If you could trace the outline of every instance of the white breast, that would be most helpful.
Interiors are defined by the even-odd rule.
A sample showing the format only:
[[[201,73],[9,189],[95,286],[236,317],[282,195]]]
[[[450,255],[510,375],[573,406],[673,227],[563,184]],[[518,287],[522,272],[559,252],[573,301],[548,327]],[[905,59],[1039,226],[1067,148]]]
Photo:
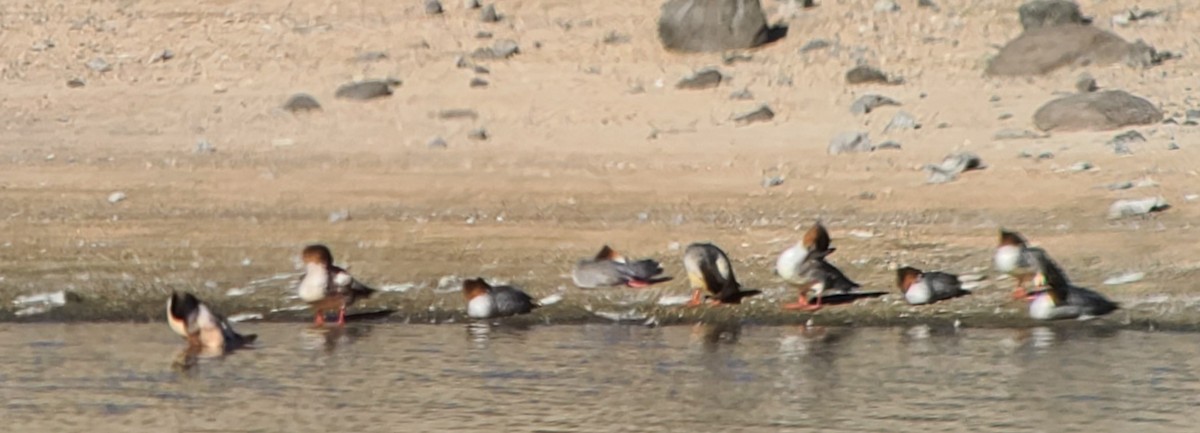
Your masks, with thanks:
[[[997,271],[1005,273],[1011,273],[1018,267],[1021,255],[1021,247],[1010,245],[1005,245],[997,248],[994,257],[994,265]]]
[[[472,318],[490,318],[494,313],[494,304],[490,295],[480,295],[482,296],[477,296],[469,301],[467,307],[468,316]]]
[[[776,271],[780,277],[786,281],[792,281],[797,277],[796,272],[797,266],[807,257],[807,250],[801,245],[797,244],[786,250],[781,254],[777,260],[776,267]]]
[[[326,289],[329,282],[327,269],[323,266],[312,264],[306,266],[306,273],[299,285],[298,290],[298,294],[301,299],[306,302],[315,302],[324,299],[326,295]]]
[[[1032,319],[1039,320],[1052,320],[1056,318],[1056,306],[1052,298],[1046,293],[1039,293],[1030,304],[1029,309],[1029,314]]]
[[[921,280],[911,285],[905,293],[905,298],[908,303],[915,305],[929,303],[932,297],[932,293],[925,281]]]
[[[222,348],[225,344],[224,334],[220,322],[205,305],[200,305],[197,315],[196,323],[199,328],[201,344],[209,348]]]

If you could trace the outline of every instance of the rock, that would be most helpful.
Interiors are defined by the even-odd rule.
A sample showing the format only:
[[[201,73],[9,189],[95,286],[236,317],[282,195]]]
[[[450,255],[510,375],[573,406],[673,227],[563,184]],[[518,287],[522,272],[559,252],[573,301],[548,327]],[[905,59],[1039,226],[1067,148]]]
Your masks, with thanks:
[[[1005,45],[990,62],[985,72],[989,76],[1022,76],[1041,75],[1066,66],[1088,66],[1099,67],[1117,63],[1125,63],[1135,67],[1147,67],[1158,63],[1172,55],[1159,53],[1144,43],[1131,44],[1115,34],[1087,25],[1066,24],[1052,27],[1044,27],[1026,31]]]
[[[1108,214],[1108,219],[1117,219],[1134,216],[1146,215],[1150,213],[1162,211],[1167,209],[1171,206],[1161,197],[1152,197],[1150,198],[1128,200],[1118,200],[1111,205]]]
[[[471,79],[469,83],[469,87],[474,88],[481,88],[489,86],[489,82],[483,79],[475,77]]]
[[[1017,9],[1023,29],[1027,31],[1029,30],[1066,24],[1074,24],[1083,25],[1090,24],[1091,19],[1083,16],[1078,5],[1072,1],[1062,0],[1033,0],[1022,5]]]
[[[750,100],[754,99],[753,94],[747,89],[741,89],[730,94],[730,99],[735,100]]]
[[[497,41],[490,47],[476,49],[471,55],[474,59],[507,59],[520,52],[519,45],[514,41],[510,39],[502,39]]]
[[[1114,191],[1121,190],[1130,189],[1134,187],[1133,182],[1127,181],[1122,182],[1118,182],[1109,184],[1104,187],[1110,190]]]
[[[868,132],[845,132],[834,137],[830,142],[827,149],[828,154],[833,155],[837,155],[845,153],[851,153],[870,152],[875,150],[875,147],[871,145]]]
[[[82,87],[86,84],[84,80],[80,78],[73,78],[66,83],[69,88],[78,88]]]
[[[112,66],[103,58],[98,57],[93,59],[86,62],[85,66],[95,72],[102,73],[107,72],[111,70]]]
[[[1143,10],[1136,8],[1133,8],[1113,16],[1111,20],[1113,25],[1122,26],[1127,26],[1133,23],[1162,16],[1161,12],[1153,10]]]
[[[918,7],[929,8],[935,11],[939,11],[940,7],[932,0],[918,0]]]
[[[800,48],[799,53],[806,53],[812,51],[828,48],[832,46],[831,42],[825,39],[814,39],[807,42],[804,46]]]
[[[282,107],[285,110],[293,113],[302,111],[306,112],[311,111],[320,111],[322,108],[316,99],[312,96],[306,93],[296,93],[289,98]]]
[[[1033,139],[1041,138],[1045,138],[1046,135],[1023,129],[1015,129],[1007,128],[997,131],[994,135],[995,140]]]
[[[493,33],[485,31],[480,31],[475,34],[475,38],[478,39],[490,39],[494,36]]]
[[[425,0],[424,5],[425,13],[429,15],[437,15],[443,13],[443,9],[442,5],[439,0]]]
[[[1033,119],[1036,127],[1043,131],[1052,131],[1109,130],[1128,126],[1152,124],[1162,120],[1163,113],[1149,101],[1120,90],[1109,90],[1097,92],[1077,94],[1064,97],[1048,102],[1036,111]]]
[[[447,142],[443,138],[439,137],[433,137],[426,143],[428,148],[437,148],[444,149],[448,147]]]
[[[351,218],[349,211],[346,209],[342,209],[337,211],[331,212],[328,217],[328,223],[336,223],[345,221],[349,221]]]
[[[487,141],[490,137],[485,128],[477,128],[468,132],[467,137],[468,139],[478,141]]]
[[[391,78],[385,79],[376,79],[353,82],[342,85],[335,91],[335,98],[359,100],[368,100],[392,95],[392,87],[401,85],[401,81]]]
[[[1178,143],[1172,142],[1168,144],[1167,149],[1168,150],[1179,150],[1180,148],[1181,147],[1177,144]]]
[[[464,0],[464,7],[468,9],[476,9],[481,7],[481,5],[480,0]]]
[[[205,154],[216,153],[216,148],[207,140],[203,138],[198,139],[194,146],[193,153],[198,154]]]
[[[766,122],[772,120],[774,116],[774,112],[766,105],[762,105],[758,109],[738,116],[734,118],[735,123],[740,126],[743,126],[759,122]]]
[[[1135,143],[1146,142],[1146,138],[1139,132],[1135,130],[1131,130],[1117,135],[1107,143],[1111,147],[1112,147],[1115,153],[1121,155],[1132,153],[1128,146],[1130,144]]]
[[[1092,163],[1085,161],[1081,161],[1074,164],[1068,168],[1069,171],[1076,172],[1080,172],[1090,170],[1094,168],[1094,166]]]
[[[610,45],[613,45],[629,43],[632,39],[627,35],[623,34],[616,31],[609,31],[602,40],[602,43]]]
[[[367,62],[372,62],[384,60],[388,58],[387,52],[377,51],[366,51],[359,54],[355,56],[354,61],[366,63]]]
[[[658,34],[661,44],[668,50],[687,52],[711,52],[752,48],[768,42],[768,29],[766,19],[759,0],[667,0],[661,8],[661,15],[658,21]]]
[[[752,55],[739,52],[730,52],[722,55],[722,63],[726,65],[733,65],[739,62],[748,62],[754,59]]]
[[[1085,72],[1080,75],[1075,84],[1075,89],[1080,93],[1087,93],[1094,92],[1099,89],[1096,80],[1089,74]]]
[[[874,150],[882,150],[886,149],[901,150],[902,148],[901,143],[893,140],[888,140],[884,142],[874,146]]]
[[[442,120],[467,119],[474,120],[478,119],[479,115],[475,110],[469,109],[445,109],[447,110],[442,110],[437,113],[437,117]]]
[[[154,54],[149,60],[149,63],[165,62],[174,58],[176,53],[169,49],[165,49]]]
[[[764,175],[762,179],[761,184],[764,188],[768,188],[781,185],[785,182],[785,177],[778,175]]]
[[[999,120],[1007,120],[1012,118],[1014,114],[1008,113],[1002,113],[996,118]]]
[[[107,201],[111,204],[115,204],[125,200],[127,196],[124,192],[119,191],[111,193],[107,198]]]
[[[32,51],[39,52],[48,50],[55,47],[56,43],[52,40],[48,39],[43,39],[34,42],[29,49]]]
[[[699,90],[717,87],[725,77],[719,71],[710,68],[699,71],[693,75],[685,78],[678,82],[675,87],[676,89],[695,90]]]
[[[890,98],[884,96],[873,94],[867,94],[857,99],[852,105],[850,109],[851,113],[860,115],[869,113],[873,110],[879,107],[888,105],[897,106],[901,105],[900,103]]]
[[[940,164],[927,164],[923,168],[928,174],[927,183],[934,184],[946,183],[955,180],[963,172],[985,168],[980,157],[970,152],[961,152],[946,156]]]
[[[884,132],[911,130],[914,129],[919,129],[921,125],[909,113],[902,111],[898,111],[885,127]]]
[[[489,4],[483,7],[480,13],[480,21],[487,23],[494,23],[500,21],[500,17],[495,8],[495,4]]]
[[[881,71],[873,67],[866,65],[859,65],[845,73],[845,79],[848,84],[881,83],[889,83],[888,76]]]
[[[900,6],[893,0],[878,0],[874,6],[874,11],[883,13],[886,12],[896,12],[900,10]]]

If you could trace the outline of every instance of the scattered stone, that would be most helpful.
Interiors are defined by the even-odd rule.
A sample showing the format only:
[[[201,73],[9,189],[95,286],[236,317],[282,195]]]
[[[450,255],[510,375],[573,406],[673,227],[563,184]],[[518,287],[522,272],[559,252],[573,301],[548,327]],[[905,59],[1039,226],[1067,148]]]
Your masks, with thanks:
[[[439,148],[444,149],[448,147],[447,142],[443,138],[439,137],[432,137],[427,143],[427,147],[432,148]]]
[[[486,31],[480,31],[475,34],[475,38],[480,39],[491,39],[494,35],[490,32]]]
[[[1118,200],[1111,205],[1108,214],[1108,219],[1118,219],[1127,217],[1144,215],[1165,210],[1171,206],[1161,197],[1152,197],[1148,198],[1127,200]]]
[[[196,154],[207,154],[216,153],[216,148],[207,140],[203,138],[197,140],[194,147],[193,152]]]
[[[750,100],[754,99],[753,94],[747,89],[740,89],[742,90],[735,91],[730,95],[730,99],[737,100]]]
[[[726,65],[732,65],[739,62],[750,62],[753,58],[751,55],[739,52],[730,52],[722,55],[722,63]]]
[[[884,132],[911,130],[920,128],[922,126],[909,113],[902,111],[898,111],[885,127]]]
[[[489,86],[489,82],[483,79],[475,77],[477,78],[472,78],[469,84],[470,88],[481,88]]]
[[[491,47],[485,47],[476,49],[471,55],[472,58],[481,59],[507,59],[520,52],[519,45],[514,41],[510,39],[503,39],[495,41]]]
[[[355,56],[354,61],[366,63],[384,60],[388,58],[387,53],[382,51],[368,51],[366,52],[362,52]]]
[[[1044,160],[1053,159],[1055,156],[1053,152],[1047,151],[1045,151],[1040,153],[1036,156],[1036,160]]]
[[[1012,118],[1014,114],[1008,113],[1002,113],[996,118],[999,120],[1007,120]]]
[[[613,45],[622,44],[630,42],[631,38],[627,35],[620,33],[616,31],[609,31],[602,40],[603,44]]]
[[[829,41],[825,39],[814,39],[809,41],[803,46],[799,50],[800,53],[806,53],[812,51],[819,50],[831,47],[833,44]]]
[[[472,65],[466,58],[465,56],[460,55],[456,57],[455,66],[460,69],[467,68],[471,67]]]
[[[481,7],[481,5],[480,0],[464,0],[464,7],[468,9],[476,9]]]
[[[111,204],[115,204],[125,200],[127,197],[126,193],[119,191],[111,193],[107,198],[107,201]]]
[[[473,71],[476,73],[481,74],[490,74],[490,70],[483,66],[477,65],[473,67]]]
[[[940,10],[940,8],[934,1],[930,0],[918,0],[918,7],[929,8],[935,11],[935,12]]]
[[[768,188],[781,185],[785,182],[785,177],[781,175],[767,175],[763,177],[761,185],[765,188]]]
[[[1088,171],[1094,168],[1094,166],[1092,163],[1085,161],[1081,161],[1074,164],[1068,168],[1069,171],[1076,172]]]
[[[1103,91],[1070,95],[1048,102],[1036,111],[1033,119],[1036,127],[1043,131],[1059,130],[1064,131],[1095,130],[1109,130],[1128,126],[1152,124],[1162,120],[1163,113],[1149,101],[1120,90]]]
[[[439,0],[424,0],[424,6],[426,14],[431,15],[437,15],[443,13],[443,9],[442,5]]]
[[[738,116],[734,118],[735,123],[740,126],[748,125],[754,123],[771,121],[774,117],[774,112],[766,105],[761,105],[758,109]]]
[[[837,155],[845,153],[851,153],[870,152],[875,150],[875,147],[871,145],[868,132],[844,132],[834,137],[830,142],[827,149],[828,154],[833,155]]]
[[[49,39],[43,39],[34,42],[30,48],[32,51],[39,52],[48,50],[55,47],[56,45],[54,41]]]
[[[1134,187],[1134,183],[1129,181],[1125,181],[1123,182],[1118,182],[1106,185],[1105,187],[1109,190],[1115,191],[1120,190],[1130,189]]]
[[[1130,272],[1123,274],[1106,279],[1102,284],[1109,285],[1120,285],[1133,283],[1144,279],[1145,274],[1141,272]]]
[[[335,91],[335,98],[359,100],[368,100],[392,95],[392,88],[401,84],[401,81],[393,78],[388,78],[384,79],[376,79],[353,82],[342,85]]]
[[[850,109],[851,113],[860,115],[869,113],[876,108],[889,105],[896,106],[902,105],[900,103],[890,98],[884,96],[873,94],[867,94],[857,99],[852,105]]]
[[[1161,17],[1162,14],[1158,11],[1152,10],[1142,10],[1135,7],[1135,8],[1126,11],[1113,16],[1111,20],[1113,25],[1122,26],[1127,26],[1133,23],[1153,18]]]
[[[468,132],[467,138],[471,140],[482,141],[487,141],[490,137],[485,128],[477,128]]]
[[[989,76],[1025,76],[1042,75],[1066,66],[1086,66],[1099,67],[1120,63],[1143,68],[1152,66],[1174,57],[1172,53],[1161,53],[1141,41],[1131,44],[1115,34],[1092,26],[1071,24],[1044,27],[1026,31],[1005,45],[990,62],[985,72]]]
[[[110,71],[112,67],[105,59],[98,57],[88,61],[85,65],[90,69],[95,72],[102,73]]]
[[[668,0],[663,4],[658,25],[658,34],[661,44],[668,50],[687,52],[710,52],[752,48],[768,42],[768,29],[766,19],[759,0]]]
[[[889,83],[888,76],[876,68],[866,65],[859,65],[846,72],[845,79],[848,84],[881,83]]]
[[[437,117],[442,120],[467,119],[474,120],[478,119],[479,115],[475,110],[469,109],[445,109],[447,110],[442,110],[437,113]]]
[[[82,87],[86,84],[84,80],[80,78],[73,78],[66,83],[69,88],[78,88]]]
[[[487,23],[494,23],[500,21],[500,17],[495,8],[494,4],[488,4],[482,8],[480,15],[480,21]]]
[[[1021,5],[1018,9],[1021,23],[1025,31],[1046,27],[1051,27],[1066,24],[1074,24],[1085,25],[1090,23],[1091,19],[1083,16],[1078,5],[1072,1],[1064,0],[1034,0]]]
[[[1129,144],[1146,142],[1146,138],[1139,132],[1135,130],[1131,130],[1117,135],[1107,143],[1114,151],[1117,154],[1123,155],[1132,153],[1128,146]]]
[[[702,70],[689,77],[684,78],[675,85],[676,89],[695,90],[699,90],[717,87],[726,78],[717,70],[711,68]]]
[[[328,223],[336,223],[345,221],[349,221],[351,218],[349,211],[346,209],[342,209],[337,211],[331,212],[328,217]]]
[[[897,150],[902,149],[901,143],[893,140],[888,140],[884,142],[874,146],[874,150],[892,149]]]
[[[874,11],[883,13],[884,12],[896,12],[900,10],[900,6],[893,0],[878,0],[874,6]]]
[[[1185,111],[1185,119],[1188,121],[1195,121],[1200,120],[1200,110],[1193,109],[1189,109]]]
[[[1079,77],[1075,85],[1075,89],[1080,93],[1089,93],[1097,91],[1099,88],[1095,79],[1088,73],[1084,72]]]
[[[1181,148],[1180,147],[1176,142],[1172,142],[1168,144],[1167,149],[1168,150],[1178,150]]]
[[[176,53],[169,49],[165,49],[154,54],[149,60],[149,63],[165,62],[174,58]]]
[[[1034,139],[1041,138],[1045,138],[1046,135],[1023,129],[1015,129],[1007,128],[997,131],[994,135],[994,140]]]
[[[316,99],[312,96],[306,93],[296,93],[289,98],[282,107],[285,110],[293,113],[302,111],[306,112],[311,111],[320,111],[322,108]]]
[[[960,174],[967,171],[985,168],[980,157],[970,152],[961,152],[946,156],[942,162],[938,164],[927,164],[923,168],[928,174],[927,183],[932,184],[937,184],[946,183],[957,179]]]

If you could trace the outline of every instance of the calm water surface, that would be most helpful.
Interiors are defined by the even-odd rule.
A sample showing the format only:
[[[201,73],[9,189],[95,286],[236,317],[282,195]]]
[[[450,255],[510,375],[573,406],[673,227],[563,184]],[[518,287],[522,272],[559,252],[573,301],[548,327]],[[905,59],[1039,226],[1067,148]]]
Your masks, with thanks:
[[[261,334],[259,347],[220,358],[183,359],[181,341],[162,324],[0,325],[0,432],[193,432],[602,431],[1053,432],[1179,432],[1200,430],[1200,335],[1105,331],[1078,326],[1016,330],[901,328],[835,328],[706,326],[653,328],[592,325],[521,328],[456,325],[353,324],[341,332],[310,330],[300,324],[246,324],[240,329]]]

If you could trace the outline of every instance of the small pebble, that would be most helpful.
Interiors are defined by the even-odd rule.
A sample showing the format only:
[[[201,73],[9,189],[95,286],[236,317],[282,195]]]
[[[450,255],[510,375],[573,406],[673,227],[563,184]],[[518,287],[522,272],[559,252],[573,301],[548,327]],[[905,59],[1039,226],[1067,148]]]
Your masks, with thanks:
[[[201,138],[196,142],[194,147],[193,152],[197,154],[203,154],[216,153],[216,148],[208,140]]]
[[[447,142],[443,138],[439,137],[434,137],[427,142],[427,147],[432,148],[439,148],[444,149],[448,147]]]
[[[875,3],[874,8],[875,12],[896,12],[900,10],[900,6],[895,1],[891,0],[880,0]]]
[[[485,128],[477,128],[468,132],[467,137],[472,140],[481,141],[485,141],[489,139],[489,135]]]
[[[282,107],[286,111],[292,112],[321,110],[321,106],[314,97],[306,93],[296,93],[289,98]]]
[[[804,53],[812,51],[819,50],[831,47],[832,43],[827,40],[823,39],[814,39],[809,41],[800,49],[800,53]]]
[[[885,127],[884,132],[912,130],[915,129],[920,129],[921,125],[917,121],[911,114],[903,111],[898,111]]]
[[[679,81],[675,87],[676,89],[695,90],[707,89],[719,86],[725,78],[720,72],[714,69],[704,69],[694,74]]]
[[[349,211],[345,209],[340,210],[336,211],[330,213],[328,219],[328,223],[336,223],[350,220],[351,219]]]
[[[480,0],[464,0],[464,7],[468,9],[473,9],[480,8],[481,6]]]
[[[734,119],[736,124],[743,126],[759,122],[766,122],[772,120],[776,114],[766,105],[762,105],[758,109],[738,116]]]
[[[128,196],[123,192],[120,191],[111,193],[107,198],[107,201],[111,204],[115,204],[125,200]]]
[[[84,80],[80,78],[73,78],[66,83],[69,88],[78,88],[82,87],[86,84]]]
[[[165,49],[151,56],[150,63],[154,63],[163,62],[173,59],[175,55],[173,51],[169,49]]]
[[[442,5],[439,0],[425,0],[424,5],[426,14],[435,15],[443,13],[443,9]]]
[[[890,98],[884,96],[872,94],[868,94],[857,99],[852,105],[850,109],[851,113],[860,115],[869,113],[877,108],[890,105],[897,106],[901,105],[900,103]]]
[[[97,57],[87,62],[86,66],[93,71],[101,73],[110,71],[112,67],[105,59]]]
[[[730,94],[730,99],[735,100],[750,100],[754,99],[753,94],[747,89],[741,89]]]
[[[482,8],[480,15],[480,21],[487,23],[492,23],[500,21],[500,17],[495,8],[494,4],[488,4]]]
[[[469,84],[470,88],[481,88],[489,86],[489,82],[483,79],[479,78],[472,78]]]
[[[1099,89],[1096,81],[1090,74],[1086,73],[1081,74],[1075,85],[1075,89],[1080,93],[1087,93],[1094,92]]]

